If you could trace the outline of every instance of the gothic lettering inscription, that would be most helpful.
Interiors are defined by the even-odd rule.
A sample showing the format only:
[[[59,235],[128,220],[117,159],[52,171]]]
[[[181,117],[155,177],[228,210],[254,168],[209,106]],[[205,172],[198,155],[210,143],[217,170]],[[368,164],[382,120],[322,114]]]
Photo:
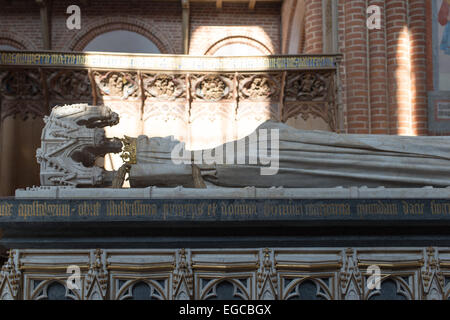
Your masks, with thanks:
[[[27,66],[47,66],[51,67],[60,66],[85,68],[89,67],[98,68],[111,68],[111,65],[118,69],[176,70],[195,71],[241,71],[257,70],[264,71],[268,70],[305,69],[315,68],[318,69],[336,69],[336,57],[332,56],[301,56],[279,57],[179,57],[145,56],[123,55],[73,53],[63,53],[23,52],[0,52],[0,65]]]
[[[125,217],[148,216],[157,216],[157,209],[156,204],[151,204],[143,203],[143,201],[137,200],[131,202],[124,200],[118,202],[114,201],[108,201],[106,205],[106,216],[121,217]]]
[[[0,203],[0,216],[11,216],[12,214],[12,210],[13,204],[6,202],[2,203]]]
[[[421,219],[436,219],[443,221],[450,218],[450,202],[446,200],[360,200],[354,199],[332,200],[264,200],[260,199],[234,200],[166,200],[153,199],[121,200],[9,200],[0,200],[0,223],[44,221],[52,222],[61,221],[83,221],[104,222],[117,220],[138,221],[174,221],[181,220],[217,221],[246,220],[250,221],[297,220],[354,220],[389,220],[398,219],[407,221]]]
[[[434,215],[450,215],[450,202],[447,202],[439,203],[434,200],[432,200],[431,203],[431,214]]]

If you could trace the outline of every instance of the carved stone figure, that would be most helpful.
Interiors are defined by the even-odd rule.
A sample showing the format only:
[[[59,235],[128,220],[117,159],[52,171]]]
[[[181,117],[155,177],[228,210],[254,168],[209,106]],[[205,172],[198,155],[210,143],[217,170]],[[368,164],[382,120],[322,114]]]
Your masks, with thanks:
[[[266,121],[253,134],[240,140],[227,143],[216,148],[192,152],[185,149],[184,144],[170,137],[159,137],[151,138],[142,135],[136,138],[126,137],[123,158],[127,161],[117,181],[123,181],[123,175],[128,172],[131,187],[163,186],[168,187],[180,186],[204,188],[209,185],[228,187],[242,187],[246,186],[265,187],[279,186],[303,188],[348,186],[422,187],[426,186],[443,187],[450,186],[450,137],[408,137],[404,136],[336,134],[332,132],[299,130],[278,122]],[[117,124],[119,118],[107,108],[82,105],[55,107],[47,121],[42,136],[42,146],[37,152],[38,160],[41,165],[41,185],[111,186],[114,173],[95,166],[95,158],[110,152],[120,152],[123,144],[117,139],[106,139],[102,127]]]

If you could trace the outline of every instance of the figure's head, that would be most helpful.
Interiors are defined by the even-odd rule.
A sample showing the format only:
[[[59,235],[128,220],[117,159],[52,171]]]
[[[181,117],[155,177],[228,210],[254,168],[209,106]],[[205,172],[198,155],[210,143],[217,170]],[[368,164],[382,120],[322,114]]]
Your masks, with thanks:
[[[119,153],[122,149],[122,142],[118,139],[107,139],[103,127],[115,125],[120,121],[118,115],[105,106],[92,106],[85,104],[74,104],[54,107],[50,115],[44,118],[45,124],[41,137],[41,147],[36,151],[37,160],[40,165],[40,172],[41,186],[64,185],[78,186],[82,185],[95,186],[104,184],[105,170],[95,165],[96,160],[108,153]]]

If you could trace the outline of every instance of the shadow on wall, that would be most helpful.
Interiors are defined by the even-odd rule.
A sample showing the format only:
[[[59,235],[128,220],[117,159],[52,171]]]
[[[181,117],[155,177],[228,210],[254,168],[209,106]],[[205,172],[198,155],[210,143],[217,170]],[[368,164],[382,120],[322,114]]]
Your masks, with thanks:
[[[23,188],[34,185],[39,185],[39,168],[35,156],[35,152],[40,144],[40,136],[44,123],[42,119],[46,108],[43,102],[44,101],[38,74],[37,71],[23,70],[18,69],[16,70],[3,72],[0,81],[0,169],[0,196],[13,196],[16,188]],[[23,48],[15,47],[9,44],[0,45],[0,50],[20,50]]]

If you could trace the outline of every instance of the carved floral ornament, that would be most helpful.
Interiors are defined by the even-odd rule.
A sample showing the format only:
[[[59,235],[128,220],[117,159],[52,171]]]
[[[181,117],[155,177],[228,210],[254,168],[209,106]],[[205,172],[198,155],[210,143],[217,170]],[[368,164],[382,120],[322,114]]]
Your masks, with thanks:
[[[94,76],[95,82],[99,91],[99,94],[114,97],[119,97],[122,99],[126,99],[132,97],[134,98],[139,96],[139,90],[137,74],[129,72],[116,72],[118,71],[105,72],[95,71]]]

